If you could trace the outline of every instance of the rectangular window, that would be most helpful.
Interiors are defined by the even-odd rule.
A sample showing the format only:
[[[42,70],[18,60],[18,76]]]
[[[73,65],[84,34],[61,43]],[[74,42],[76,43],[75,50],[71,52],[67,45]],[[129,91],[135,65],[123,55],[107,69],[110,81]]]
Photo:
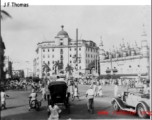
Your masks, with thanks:
[[[79,60],[79,63],[81,63],[81,60]]]
[[[54,55],[52,55],[52,58],[54,58]]]
[[[45,58],[45,55],[43,55],[43,58]]]
[[[48,60],[48,65],[50,65],[50,62]]]
[[[48,51],[49,53],[49,48]]]
[[[54,64],[54,61],[52,61],[52,64]]]
[[[75,48],[75,52],[77,49],[78,48]]]
[[[79,51],[81,51],[81,48],[79,48]]]
[[[63,44],[61,41],[60,43],[61,47]]]
[[[70,63],[72,63],[71,60]]]
[[[71,52],[71,47],[70,50]]]
[[[81,66],[79,66],[79,69],[81,69]]]
[[[43,49],[43,52],[45,52],[45,49]]]
[[[71,57],[72,57],[71,53],[70,56]]]
[[[50,57],[48,54],[48,59]]]
[[[52,49],[52,52],[54,52],[54,49]]]

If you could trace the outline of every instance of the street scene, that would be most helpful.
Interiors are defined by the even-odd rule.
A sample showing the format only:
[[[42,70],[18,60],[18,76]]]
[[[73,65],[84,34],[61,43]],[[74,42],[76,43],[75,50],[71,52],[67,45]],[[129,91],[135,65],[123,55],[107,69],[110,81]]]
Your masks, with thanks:
[[[64,119],[68,120],[77,119],[151,119],[152,112],[151,107],[151,80],[150,76],[151,72],[150,64],[151,36],[151,15],[151,6],[76,6],[33,6],[15,3],[16,6],[20,5],[21,7],[9,7],[3,6],[1,10],[1,32],[2,32],[0,40],[0,80],[1,102],[0,107],[2,120],[55,120]],[[4,4],[8,6],[9,2]]]

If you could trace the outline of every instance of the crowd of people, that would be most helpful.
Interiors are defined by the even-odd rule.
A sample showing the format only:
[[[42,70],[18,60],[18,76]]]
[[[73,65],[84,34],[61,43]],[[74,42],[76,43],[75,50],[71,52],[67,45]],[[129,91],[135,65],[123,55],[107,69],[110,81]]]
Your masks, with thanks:
[[[22,88],[26,90],[29,88],[29,89],[31,92],[29,96],[31,98],[29,102],[29,106],[32,100],[37,100],[37,96],[38,96],[37,92],[41,92],[42,98],[40,101],[45,100],[46,102],[47,98],[47,88],[51,81],[62,81],[66,82],[68,87],[68,91],[70,94],[72,98],[72,101],[74,101],[77,97],[79,101],[80,99],[80,95],[79,91],[78,84],[83,84],[87,80],[81,81],[83,80],[75,78],[77,79],[72,78],[68,79],[64,78],[60,78],[58,75],[56,80],[52,79],[48,79],[46,82],[46,84],[42,81],[36,82],[32,81],[28,81],[28,83],[25,79],[23,80],[18,81],[16,80],[12,81],[8,81],[8,83],[7,83],[10,87],[10,88],[19,90],[19,88]],[[128,89],[131,88],[144,88],[145,93],[146,93],[150,92],[149,85],[146,81],[146,79],[136,78],[138,79],[132,79],[128,78],[124,79],[115,79],[111,80],[103,79],[99,79],[95,77],[94,78],[90,78],[90,81],[87,81],[89,84],[89,88],[86,92],[86,96],[88,97],[88,103],[87,101],[88,111],[89,109],[90,103],[89,101],[95,97],[103,97],[103,86],[110,85],[114,85],[114,96],[116,97],[118,93],[119,87],[120,86],[127,87]],[[55,111],[49,116],[49,120],[53,117],[58,118],[60,117],[59,113],[61,113],[61,110],[57,105],[56,106],[52,100],[50,105],[49,106],[49,110],[51,111]],[[10,97],[9,96],[5,94],[5,89],[1,90],[1,104],[2,102],[5,109],[6,107],[6,97]],[[30,105],[29,108],[30,110]]]

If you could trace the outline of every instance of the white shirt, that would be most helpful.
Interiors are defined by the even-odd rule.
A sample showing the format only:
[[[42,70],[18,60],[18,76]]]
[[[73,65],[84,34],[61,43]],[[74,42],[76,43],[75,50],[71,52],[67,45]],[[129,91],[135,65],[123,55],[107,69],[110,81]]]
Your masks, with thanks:
[[[92,89],[88,89],[86,93],[87,94],[89,99],[94,97],[94,90]]]
[[[6,97],[6,96],[5,92],[1,92],[1,102],[5,101]]]
[[[60,78],[55,81],[64,81],[65,82],[64,78]]]
[[[45,94],[46,92],[45,88],[41,88],[42,94]]]
[[[30,94],[31,100],[36,100],[37,94],[36,93],[32,93]]]

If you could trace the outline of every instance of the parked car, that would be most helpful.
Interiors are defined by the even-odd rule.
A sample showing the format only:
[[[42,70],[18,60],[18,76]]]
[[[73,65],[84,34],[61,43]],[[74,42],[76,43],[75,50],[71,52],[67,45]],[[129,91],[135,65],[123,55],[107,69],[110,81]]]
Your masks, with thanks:
[[[145,94],[141,92],[137,92],[135,88],[135,90],[130,91],[132,90],[124,91],[121,96],[120,94],[118,97],[112,98],[111,104],[112,104],[114,110],[117,111],[122,110],[136,113],[140,118],[148,118],[146,117],[150,116],[151,112],[150,114],[150,94]]]

